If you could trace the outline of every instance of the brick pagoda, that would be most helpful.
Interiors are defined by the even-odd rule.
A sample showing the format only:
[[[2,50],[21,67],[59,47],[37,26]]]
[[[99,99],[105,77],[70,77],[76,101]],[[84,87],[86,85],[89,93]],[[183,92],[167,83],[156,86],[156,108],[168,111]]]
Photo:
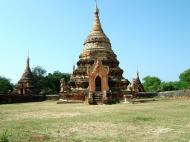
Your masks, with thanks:
[[[29,58],[28,56],[27,61],[26,67],[24,72],[25,73],[23,73],[21,78],[18,82],[17,86],[16,87],[16,91],[18,95],[36,95],[40,92],[39,91],[36,86],[36,84],[34,80],[33,75],[30,68],[29,62]]]
[[[89,103],[108,103],[108,102],[113,100],[117,100],[119,95],[121,95],[121,93],[122,89],[126,89],[129,83],[128,80],[123,77],[123,71],[119,66],[119,62],[115,53],[113,52],[109,38],[107,37],[102,28],[99,16],[99,10],[97,6],[97,4],[95,9],[94,16],[94,20],[92,30],[86,39],[83,45],[83,50],[79,57],[79,61],[77,63],[77,67],[73,72],[69,85],[70,85],[72,92],[83,91],[81,92],[86,92],[87,98]]]

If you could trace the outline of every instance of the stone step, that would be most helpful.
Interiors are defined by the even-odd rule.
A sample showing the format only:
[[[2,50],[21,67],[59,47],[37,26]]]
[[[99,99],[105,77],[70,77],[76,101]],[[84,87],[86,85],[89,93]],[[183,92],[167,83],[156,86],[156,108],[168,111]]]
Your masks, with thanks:
[[[96,96],[93,98],[102,98],[102,96]]]
[[[103,98],[102,94],[98,94],[97,96],[96,94],[94,98],[96,103],[98,104],[102,104],[102,100]]]
[[[102,104],[103,100],[103,97],[102,92],[96,92],[94,98],[95,103],[98,104]]]
[[[102,100],[95,100],[95,102],[102,102]]]
[[[95,102],[102,102],[102,100],[95,100]]]
[[[98,100],[102,100],[102,97],[96,97],[93,99]]]

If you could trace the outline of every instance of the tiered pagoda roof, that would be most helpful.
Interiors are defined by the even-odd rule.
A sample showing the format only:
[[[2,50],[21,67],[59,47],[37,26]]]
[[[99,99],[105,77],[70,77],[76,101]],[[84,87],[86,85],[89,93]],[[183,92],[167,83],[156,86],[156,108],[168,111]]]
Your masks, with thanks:
[[[18,82],[17,87],[16,85],[17,94],[22,95],[36,95],[40,92],[39,91],[37,88],[36,83],[34,79],[33,75],[30,68],[30,60],[28,55],[27,62],[23,75],[22,73],[22,75],[21,79]]]
[[[91,67],[95,64],[97,60],[101,60],[101,61],[104,66],[109,68],[108,81],[109,86],[110,90],[120,90],[125,86],[127,86],[129,82],[122,76],[123,72],[123,71],[119,66],[119,62],[115,53],[113,52],[109,38],[105,34],[101,25],[99,14],[99,10],[97,4],[96,5],[94,13],[94,20],[91,32],[89,34],[84,42],[82,52],[79,57],[79,61],[77,63],[77,67],[73,72],[73,74],[70,83],[72,89],[77,90],[86,90],[88,89],[89,81],[89,77],[87,73],[87,67]]]

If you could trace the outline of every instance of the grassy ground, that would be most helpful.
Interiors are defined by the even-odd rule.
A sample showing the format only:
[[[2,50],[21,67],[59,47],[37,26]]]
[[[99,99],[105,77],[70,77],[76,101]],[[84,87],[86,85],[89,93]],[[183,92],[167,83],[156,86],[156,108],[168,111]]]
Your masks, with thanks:
[[[112,105],[99,105],[93,106],[82,104],[57,104],[51,101],[34,103],[0,105],[0,133],[6,130],[10,135],[11,142],[43,141],[50,142],[68,142],[72,141],[81,142],[102,141],[109,142],[107,141],[132,142],[190,142],[190,101],[186,100],[160,100],[160,101],[132,104],[123,104],[123,103]]]

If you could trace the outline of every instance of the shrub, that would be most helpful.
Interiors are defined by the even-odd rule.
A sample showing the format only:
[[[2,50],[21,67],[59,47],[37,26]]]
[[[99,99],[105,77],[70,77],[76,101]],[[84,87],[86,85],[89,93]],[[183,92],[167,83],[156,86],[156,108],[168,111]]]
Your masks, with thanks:
[[[0,142],[10,142],[9,137],[10,139],[10,135],[6,132],[8,131],[4,131],[0,136]]]

